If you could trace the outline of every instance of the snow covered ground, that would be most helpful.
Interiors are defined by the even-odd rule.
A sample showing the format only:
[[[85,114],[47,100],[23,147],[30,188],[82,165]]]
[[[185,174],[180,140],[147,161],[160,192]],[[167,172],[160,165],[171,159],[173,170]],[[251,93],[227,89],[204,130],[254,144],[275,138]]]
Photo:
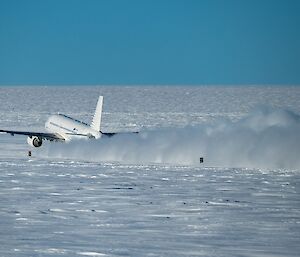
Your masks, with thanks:
[[[48,116],[58,111],[89,123],[93,114],[98,95],[104,95],[103,131],[143,131],[139,134],[123,135],[107,140],[93,141],[76,141],[69,144],[50,144],[46,141],[41,148],[34,149],[32,158],[26,157],[28,148],[25,137],[0,134],[0,256],[299,256],[300,248],[300,88],[293,87],[58,87],[0,87],[0,129],[11,129],[41,131]],[[201,165],[198,158],[203,156],[205,162]]]

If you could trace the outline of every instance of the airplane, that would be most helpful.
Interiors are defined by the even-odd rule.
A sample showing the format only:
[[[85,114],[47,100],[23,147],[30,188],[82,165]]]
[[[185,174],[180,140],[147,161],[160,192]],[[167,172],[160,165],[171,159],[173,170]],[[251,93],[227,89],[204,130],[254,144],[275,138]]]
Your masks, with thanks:
[[[118,133],[105,133],[100,130],[102,112],[103,100],[103,96],[99,96],[94,116],[90,125],[78,120],[63,114],[56,114],[49,117],[45,124],[45,127],[48,132],[34,132],[22,131],[0,130],[0,133],[7,133],[13,135],[23,135],[27,136],[27,142],[30,146],[35,147],[41,147],[44,139],[45,140],[60,142],[66,142],[71,140],[74,138],[83,138],[98,139],[103,136],[110,137]]]

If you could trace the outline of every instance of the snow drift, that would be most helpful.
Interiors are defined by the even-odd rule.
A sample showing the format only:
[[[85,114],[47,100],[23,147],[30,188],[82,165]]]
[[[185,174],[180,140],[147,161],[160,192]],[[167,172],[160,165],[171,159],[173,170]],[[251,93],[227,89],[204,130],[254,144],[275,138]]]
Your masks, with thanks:
[[[49,144],[41,148],[38,155],[42,156],[101,162],[121,162],[134,164],[155,163],[167,163],[183,165],[200,165],[199,158],[204,157],[204,166],[240,167],[300,169],[300,116],[290,111],[280,109],[258,108],[246,117],[236,122],[222,119],[210,125],[206,124],[196,127],[172,128],[153,131],[143,131],[138,134],[120,134],[110,138],[103,138],[99,140],[77,140],[64,144]]]

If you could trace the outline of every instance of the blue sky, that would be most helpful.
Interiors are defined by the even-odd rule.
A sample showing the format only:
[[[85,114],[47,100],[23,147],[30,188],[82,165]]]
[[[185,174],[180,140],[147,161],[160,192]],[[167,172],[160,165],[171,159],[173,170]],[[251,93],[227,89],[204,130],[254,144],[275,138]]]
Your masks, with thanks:
[[[48,0],[38,0],[0,0],[0,85],[83,85],[87,84],[166,85],[241,84],[257,84],[300,85],[300,1],[294,0],[173,0]]]

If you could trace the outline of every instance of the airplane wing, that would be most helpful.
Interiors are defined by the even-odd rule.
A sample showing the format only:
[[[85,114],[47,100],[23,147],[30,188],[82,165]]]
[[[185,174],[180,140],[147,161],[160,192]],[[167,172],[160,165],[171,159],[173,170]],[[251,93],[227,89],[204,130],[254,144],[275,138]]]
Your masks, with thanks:
[[[35,136],[40,137],[44,139],[52,141],[55,140],[64,141],[65,139],[58,134],[52,133],[44,133],[36,132],[18,131],[4,130],[0,130],[0,133],[7,133],[12,135],[13,137],[15,134],[18,135]]]
[[[22,131],[1,130],[0,130],[0,133],[7,133],[12,135],[12,136],[16,135],[35,136],[40,137],[47,140],[54,141],[52,140],[64,141],[65,139],[61,136],[59,134],[53,133],[34,132]],[[109,137],[111,137],[118,134],[124,134],[139,133],[137,132],[120,132],[115,133],[101,132],[102,135]],[[93,137],[89,134],[82,134],[70,133],[66,133],[67,135],[78,136],[89,137]]]

